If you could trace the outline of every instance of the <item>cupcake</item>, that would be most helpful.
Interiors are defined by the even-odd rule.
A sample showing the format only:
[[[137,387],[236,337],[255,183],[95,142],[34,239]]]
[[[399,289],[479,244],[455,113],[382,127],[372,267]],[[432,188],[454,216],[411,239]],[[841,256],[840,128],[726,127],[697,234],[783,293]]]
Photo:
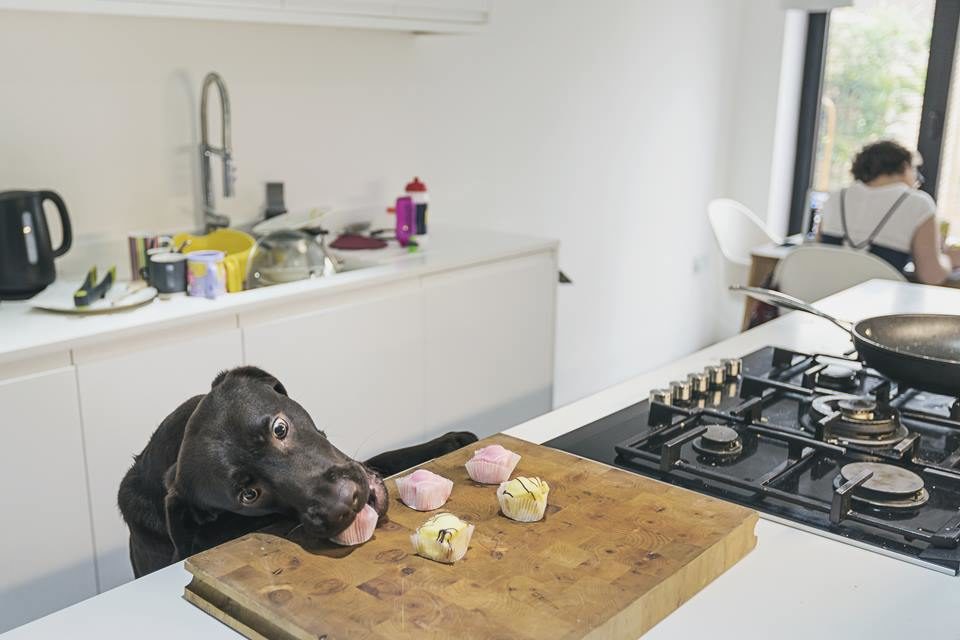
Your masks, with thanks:
[[[510,481],[501,483],[497,491],[497,496],[502,512],[509,518],[521,522],[533,522],[541,520],[545,511],[550,486],[539,478],[518,477]]]
[[[430,518],[411,535],[411,540],[415,553],[429,559],[444,563],[451,564],[463,558],[468,548],[471,537],[474,530],[474,525],[468,524],[452,514],[448,513],[441,513]]]
[[[465,464],[468,473],[471,479],[482,484],[497,484],[508,480],[519,461],[521,456],[499,445],[495,444],[487,446],[475,451],[472,459]]]
[[[352,546],[361,544],[369,540],[372,536],[376,527],[379,517],[378,513],[371,505],[367,504],[357,515],[354,520],[348,528],[336,536],[330,538],[331,541],[337,544],[347,546]]]
[[[395,479],[400,498],[407,506],[419,511],[428,511],[436,509],[444,505],[452,491],[453,485],[452,481],[427,470],[420,469],[406,476]]]

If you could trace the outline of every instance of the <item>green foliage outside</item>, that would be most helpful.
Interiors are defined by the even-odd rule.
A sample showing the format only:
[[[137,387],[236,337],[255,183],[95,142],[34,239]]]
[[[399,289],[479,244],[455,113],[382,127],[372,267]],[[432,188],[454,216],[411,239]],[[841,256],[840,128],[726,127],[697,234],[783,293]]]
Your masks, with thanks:
[[[894,138],[909,148],[916,147],[932,27],[932,1],[878,2],[870,7],[835,10],[831,16],[823,95],[836,106],[836,125],[829,171],[829,189],[836,189],[852,181],[849,173],[852,157],[865,143],[882,138]],[[817,163],[820,168],[828,135],[826,109],[821,109],[820,134]]]

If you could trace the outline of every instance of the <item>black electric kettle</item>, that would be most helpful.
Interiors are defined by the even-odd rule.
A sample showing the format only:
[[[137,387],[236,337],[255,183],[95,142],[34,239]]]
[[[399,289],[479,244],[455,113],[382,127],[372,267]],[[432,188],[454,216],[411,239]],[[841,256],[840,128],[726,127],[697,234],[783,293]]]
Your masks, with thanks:
[[[55,280],[54,258],[63,255],[70,248],[72,239],[71,225],[65,204],[57,192],[46,191],[14,191],[0,192],[0,299],[23,299],[35,295]],[[50,200],[58,209],[62,226],[62,245],[54,251],[52,247],[42,202]]]

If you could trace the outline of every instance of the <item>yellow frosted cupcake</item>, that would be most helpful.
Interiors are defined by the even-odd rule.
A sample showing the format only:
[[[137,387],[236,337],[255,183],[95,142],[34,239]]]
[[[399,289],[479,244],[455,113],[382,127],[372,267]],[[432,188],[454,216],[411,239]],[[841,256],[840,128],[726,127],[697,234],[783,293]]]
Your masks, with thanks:
[[[461,520],[453,514],[447,513],[441,513],[430,518],[411,535],[411,542],[416,553],[429,559],[444,563],[451,564],[459,560],[466,554],[475,526]]]
[[[497,495],[502,512],[509,518],[521,522],[533,522],[541,520],[545,511],[550,486],[539,478],[518,477],[512,480],[501,483],[497,491]]]

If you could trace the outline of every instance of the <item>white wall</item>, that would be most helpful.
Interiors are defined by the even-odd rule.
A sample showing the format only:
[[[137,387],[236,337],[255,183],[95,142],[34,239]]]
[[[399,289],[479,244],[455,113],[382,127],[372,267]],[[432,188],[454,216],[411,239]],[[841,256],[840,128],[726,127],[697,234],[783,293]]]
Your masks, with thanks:
[[[576,282],[559,292],[557,399],[563,404],[698,348],[717,336],[720,261],[705,221],[705,202],[722,194],[760,202],[769,176],[769,153],[751,169],[731,166],[741,131],[771,128],[771,117],[738,108],[747,36],[751,55],[780,58],[779,32],[760,33],[784,15],[773,8],[755,16],[761,0],[678,0],[670,2],[555,0],[502,0],[495,4],[492,25],[472,36],[415,36],[397,33],[130,18],[0,13],[0,188],[55,188],[67,199],[78,232],[86,237],[120,235],[134,228],[174,228],[195,224],[198,89],[205,71],[221,71],[232,94],[239,197],[221,204],[238,221],[259,215],[264,180],[285,180],[291,209],[321,203],[386,203],[412,174],[423,175],[431,189],[433,220],[561,238],[561,266]],[[759,92],[767,109],[780,79],[765,58]]]
[[[735,141],[731,150],[727,188],[730,195],[745,203],[778,232],[785,233],[789,214],[806,30],[807,12],[781,9],[780,4],[766,0],[744,0],[741,19],[742,34],[738,56],[738,73],[732,129]]]
[[[410,121],[411,88],[406,78],[413,67],[415,37],[405,33],[193,21],[0,11],[0,187],[52,188],[63,194],[78,232],[86,237],[126,233],[135,229],[176,229],[198,224],[199,89],[206,71],[218,70],[228,83],[233,117],[233,140],[238,168],[237,197],[225,201],[218,196],[218,206],[237,220],[252,220],[262,213],[265,180],[286,180],[288,207],[310,207],[329,198],[350,202],[385,202],[412,169],[399,150],[412,144]],[[216,90],[211,93],[211,128],[219,142]]]
[[[726,178],[723,190],[714,197],[729,197],[743,202],[780,235],[786,233],[791,198],[807,15],[804,11],[783,11],[781,3],[768,0],[743,0],[740,17],[740,35],[737,56],[730,135],[731,142],[726,159]],[[716,288],[720,292],[715,307],[715,340],[727,337],[740,330],[744,305],[743,295],[724,292],[728,285],[747,282],[747,268],[725,263],[716,273]],[[718,259],[718,251],[714,248],[714,257]]]
[[[434,199],[435,215],[471,224],[561,238],[561,266],[575,284],[560,289],[557,365],[557,400],[565,403],[698,348],[712,339],[715,287],[710,271],[718,265],[705,219],[705,203],[723,189],[740,15],[740,3],[727,1],[638,2],[631,0],[498,2],[492,26],[472,38],[424,38],[417,41],[418,73],[424,78],[423,169],[438,189]]]

